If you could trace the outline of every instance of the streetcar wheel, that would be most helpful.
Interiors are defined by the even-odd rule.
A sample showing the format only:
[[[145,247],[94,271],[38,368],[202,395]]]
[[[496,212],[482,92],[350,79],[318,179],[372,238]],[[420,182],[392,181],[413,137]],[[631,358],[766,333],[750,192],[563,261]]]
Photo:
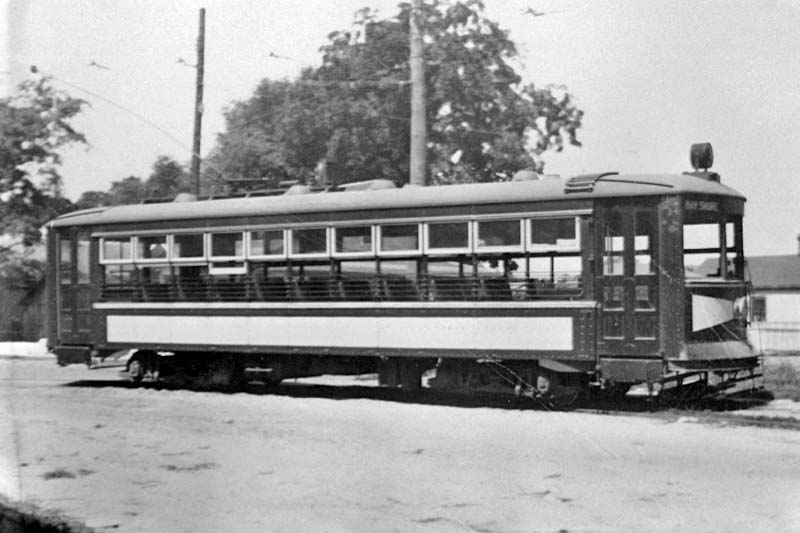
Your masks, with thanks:
[[[579,398],[586,388],[585,381],[581,376],[571,373],[563,373],[553,372],[542,369],[536,379],[536,389],[537,397],[555,407],[563,409],[571,407]]]
[[[423,369],[421,363],[411,360],[409,361],[401,361],[399,364],[399,371],[400,385],[402,389],[408,392],[419,392],[422,387],[422,381]]]
[[[135,383],[139,383],[143,380],[144,374],[144,369],[138,357],[134,357],[131,361],[129,361],[127,373],[129,381]]]

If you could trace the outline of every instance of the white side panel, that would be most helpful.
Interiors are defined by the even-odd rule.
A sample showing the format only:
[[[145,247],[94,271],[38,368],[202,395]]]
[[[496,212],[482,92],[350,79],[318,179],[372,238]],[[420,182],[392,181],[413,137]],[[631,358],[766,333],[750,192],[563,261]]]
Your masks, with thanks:
[[[309,316],[224,316],[220,317],[111,315],[107,317],[107,338],[109,342],[160,344],[164,345],[177,344],[295,346],[372,348],[524,350],[573,350],[573,319],[569,317],[395,317]]]

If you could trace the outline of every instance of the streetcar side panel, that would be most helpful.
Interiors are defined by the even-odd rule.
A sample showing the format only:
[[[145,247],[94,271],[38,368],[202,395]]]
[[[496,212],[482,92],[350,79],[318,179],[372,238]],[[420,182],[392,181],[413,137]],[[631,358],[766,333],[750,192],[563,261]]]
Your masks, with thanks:
[[[102,349],[121,349],[135,347],[149,349],[278,354],[296,354],[413,357],[436,357],[522,359],[549,358],[594,363],[594,302],[544,302],[534,305],[517,305],[495,302],[491,305],[410,304],[386,302],[358,305],[270,304],[266,303],[190,305],[150,304],[96,304],[98,322],[105,325],[105,338],[98,339]]]

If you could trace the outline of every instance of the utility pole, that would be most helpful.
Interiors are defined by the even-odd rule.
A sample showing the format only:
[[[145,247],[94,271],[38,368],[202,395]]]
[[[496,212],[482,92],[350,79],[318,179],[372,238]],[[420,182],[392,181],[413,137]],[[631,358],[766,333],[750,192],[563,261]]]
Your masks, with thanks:
[[[201,8],[199,12],[199,30],[197,42],[196,86],[194,126],[192,152],[191,175],[194,186],[194,192],[198,197],[200,193],[200,160],[201,138],[201,131],[203,108],[204,63],[205,20],[205,9]]]
[[[421,24],[422,12],[422,0],[413,0],[409,19],[410,27],[410,56],[409,60],[410,68],[411,95],[410,152],[410,184],[422,186],[427,185],[427,171],[426,106],[425,81],[424,47]]]

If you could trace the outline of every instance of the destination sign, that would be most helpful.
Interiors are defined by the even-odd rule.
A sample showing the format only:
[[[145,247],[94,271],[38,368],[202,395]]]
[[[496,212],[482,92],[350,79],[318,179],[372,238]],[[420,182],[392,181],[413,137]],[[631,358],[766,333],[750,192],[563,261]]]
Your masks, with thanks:
[[[719,206],[717,202],[713,201],[687,200],[685,204],[687,210],[694,211],[717,212],[719,211]]]

